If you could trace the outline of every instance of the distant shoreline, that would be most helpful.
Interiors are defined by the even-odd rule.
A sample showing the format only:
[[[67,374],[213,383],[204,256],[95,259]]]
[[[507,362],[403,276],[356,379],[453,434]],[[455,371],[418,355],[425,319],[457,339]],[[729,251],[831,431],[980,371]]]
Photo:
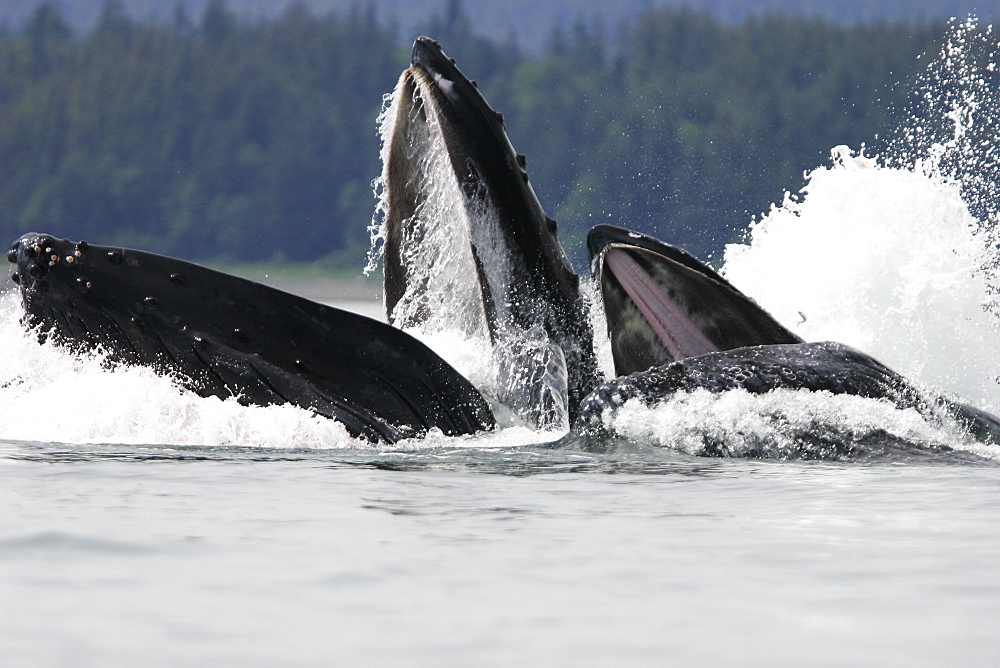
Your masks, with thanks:
[[[382,286],[381,282],[363,280],[341,279],[328,279],[324,278],[293,280],[264,278],[257,281],[271,287],[316,301],[327,303],[337,301],[357,301],[378,303],[382,301]]]
[[[335,279],[331,278],[299,279],[292,280],[286,279],[255,278],[256,281],[277,289],[304,297],[311,300],[324,303],[339,302],[367,302],[374,306],[382,301],[382,285],[380,281],[360,279]],[[0,282],[0,292],[17,288],[10,278],[10,272],[5,272]]]

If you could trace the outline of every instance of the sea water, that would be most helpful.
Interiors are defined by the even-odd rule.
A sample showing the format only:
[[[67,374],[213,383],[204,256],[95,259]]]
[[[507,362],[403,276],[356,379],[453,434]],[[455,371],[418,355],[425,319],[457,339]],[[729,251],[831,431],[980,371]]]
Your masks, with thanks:
[[[237,448],[9,443],[0,447],[0,498],[5,514],[0,533],[0,653],[6,665],[450,665],[530,663],[560,665],[765,664],[989,665],[1000,656],[995,628],[1000,616],[999,537],[1000,469],[992,466],[866,466],[823,463],[556,455],[535,448],[371,453]]]
[[[38,343],[20,327],[17,295],[5,294],[0,299],[0,659],[3,665],[106,665],[392,663],[424,665],[742,663],[994,664],[1000,657],[995,628],[1000,620],[1000,470],[994,450],[879,402],[790,391],[762,397],[692,394],[653,408],[629,405],[597,444],[515,426],[475,437],[447,438],[438,434],[390,446],[362,445],[337,424],[292,407],[251,407],[195,396],[145,369],[114,368]],[[830,165],[811,171],[806,186],[754,223],[742,247],[727,250],[724,271],[733,282],[806,338],[841,340],[862,348],[913,379],[995,412],[1000,406],[996,382],[996,224],[990,183],[962,177],[962,165],[976,164],[969,138],[996,113],[977,92],[978,77],[944,106],[945,134],[907,130],[911,160],[836,148]],[[958,451],[948,458],[919,450],[864,462],[784,461],[795,426],[819,421],[849,439],[872,431],[891,434],[903,443],[944,442]],[[470,378],[489,378],[459,333],[428,335],[428,341]],[[701,458],[698,443],[707,434],[731,444],[768,445],[769,460]],[[929,79],[975,40],[972,28],[958,26]]]

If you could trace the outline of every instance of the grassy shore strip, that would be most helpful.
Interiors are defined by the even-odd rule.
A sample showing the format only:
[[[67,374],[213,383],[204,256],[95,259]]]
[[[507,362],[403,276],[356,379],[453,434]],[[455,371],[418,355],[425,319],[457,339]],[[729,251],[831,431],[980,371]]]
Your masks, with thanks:
[[[248,265],[226,265],[206,263],[211,268],[245,278],[316,301],[325,303],[342,302],[366,302],[379,303],[382,299],[382,278],[380,272],[367,277],[360,271],[329,270],[313,264],[303,265],[252,264]],[[7,270],[0,279],[0,292],[17,288],[10,278],[11,272]]]
[[[298,264],[255,263],[251,264],[227,264],[205,263],[211,268],[251,280],[317,301],[327,303],[339,301],[366,301],[377,302],[382,300],[382,274],[378,272],[366,277],[359,268],[350,270],[335,268],[318,262]]]

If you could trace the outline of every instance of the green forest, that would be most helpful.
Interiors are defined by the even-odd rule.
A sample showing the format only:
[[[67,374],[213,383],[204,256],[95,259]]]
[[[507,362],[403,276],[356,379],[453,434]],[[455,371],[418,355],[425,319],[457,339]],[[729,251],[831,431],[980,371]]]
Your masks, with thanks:
[[[371,182],[380,172],[375,117],[408,61],[409,48],[365,6],[340,15],[315,16],[299,4],[271,20],[239,22],[222,0],[213,0],[199,17],[179,11],[170,24],[155,25],[134,21],[111,0],[92,30],[75,35],[53,5],[41,5],[24,29],[0,35],[0,229],[9,241],[30,230],[94,242],[138,247],[193,260],[307,262],[322,260],[332,266],[361,267],[368,244],[368,229],[375,203]],[[574,24],[555,31],[541,55],[471,34],[469,17],[455,1],[446,15],[432,18],[429,30],[504,116],[513,145],[527,156],[532,184],[577,260],[587,228],[601,221],[647,231],[705,257],[739,234],[751,218],[802,185],[803,171],[825,163],[832,146],[874,144],[901,123],[914,103],[909,87],[924,53],[936,53],[947,26],[905,23],[849,26],[775,15],[727,25],[695,11],[656,9],[625,25]]]

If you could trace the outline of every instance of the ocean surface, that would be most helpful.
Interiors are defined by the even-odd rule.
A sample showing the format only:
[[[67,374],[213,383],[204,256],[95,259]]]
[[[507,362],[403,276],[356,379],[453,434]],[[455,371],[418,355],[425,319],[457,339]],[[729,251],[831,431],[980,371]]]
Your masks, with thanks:
[[[552,665],[754,664],[995,665],[1000,653],[996,630],[1000,615],[1000,468],[994,465],[866,465],[813,462],[715,460],[679,455],[587,455],[527,447],[455,447],[408,451],[266,449],[207,446],[78,445],[22,442],[0,444],[0,657],[5,665],[509,665],[515,662]]]
[[[628,404],[596,435],[535,431],[503,418],[497,431],[458,439],[435,434],[387,447],[359,443],[338,424],[292,406],[251,407],[196,396],[144,368],[109,368],[102,356],[82,357],[38,341],[21,327],[18,294],[0,294],[0,664],[42,666],[403,664],[412,665],[802,664],[997,665],[1000,652],[1000,445],[976,442],[958,428],[879,401],[790,390],[767,395],[690,393],[651,407]],[[1000,414],[1000,270],[996,122],[999,116],[990,36],[962,23],[920,80],[927,105],[883,155],[834,146],[829,163],[807,173],[803,188],[748,224],[744,242],[728,247],[719,267],[730,280],[807,340],[841,340],[874,356],[922,386]],[[494,373],[480,343],[456,330],[413,331],[487,393]],[[381,306],[332,293],[326,301],[379,316]]]

